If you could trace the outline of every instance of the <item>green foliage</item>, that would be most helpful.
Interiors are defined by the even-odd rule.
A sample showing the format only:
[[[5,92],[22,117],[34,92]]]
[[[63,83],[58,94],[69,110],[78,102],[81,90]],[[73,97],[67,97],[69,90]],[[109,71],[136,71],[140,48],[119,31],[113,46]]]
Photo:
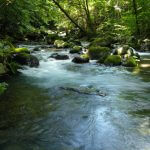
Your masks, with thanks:
[[[18,63],[14,62],[11,62],[7,64],[7,65],[9,69],[12,74],[15,74],[19,71],[17,70],[21,68],[21,67]]]
[[[0,83],[0,95],[6,90],[8,85],[5,83]]]
[[[35,32],[39,32],[43,31],[43,27],[49,27],[50,23],[50,21],[54,20],[56,12],[59,14],[56,10],[54,14],[54,7],[52,7],[53,5],[50,1],[46,0],[47,1],[39,0],[32,0],[28,1],[24,0],[11,0],[7,1],[5,0],[1,0],[0,5],[0,20],[1,24],[0,25],[0,31],[1,35],[5,36],[8,35],[17,38],[23,38],[24,36],[24,34]],[[23,35],[23,37],[20,36]]]
[[[87,54],[83,54],[82,53],[81,58],[88,59],[89,59],[89,55],[86,53]]]
[[[124,1],[123,0],[119,1],[95,0],[46,0],[29,0],[31,1],[23,0],[0,0],[0,35],[2,38],[10,36],[20,40],[21,39],[25,39],[25,37],[32,37],[31,40],[37,36],[44,40],[46,34],[48,43],[52,43],[58,38],[54,35],[50,35],[47,31],[56,29],[54,30],[64,31],[68,34],[82,36],[81,29],[87,33],[86,35],[96,37],[97,35],[101,37],[101,46],[106,46],[110,45],[113,41],[105,37],[106,35],[110,35],[122,43],[131,43],[132,41],[131,35],[137,38],[150,38],[150,0],[135,0],[136,8],[133,7],[133,1],[128,0]],[[65,12],[65,14],[58,6],[53,2],[57,2]],[[69,19],[66,14],[67,14],[71,17]]]
[[[93,46],[91,46],[88,51],[88,54],[91,59],[97,59],[95,60],[102,58],[104,59],[105,58],[109,55],[110,51],[111,50],[107,47]]]

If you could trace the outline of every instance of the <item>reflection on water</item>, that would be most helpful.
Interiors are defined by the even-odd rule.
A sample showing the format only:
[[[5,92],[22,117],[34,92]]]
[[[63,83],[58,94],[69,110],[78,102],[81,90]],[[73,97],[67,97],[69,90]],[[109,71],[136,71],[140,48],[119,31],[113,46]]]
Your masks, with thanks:
[[[22,74],[10,81],[8,90],[0,98],[0,150],[149,150],[150,148],[150,91],[150,68],[140,68],[128,69],[121,67],[112,67],[98,66],[93,62],[89,64],[80,65],[71,63],[71,60],[59,61],[51,59],[47,59],[51,52],[47,51],[45,52],[37,52],[37,56],[41,59],[39,68],[26,68],[25,70],[21,70]],[[95,91],[99,90],[107,94],[104,97],[96,95],[85,94],[62,89],[61,87],[69,87],[80,90],[81,89],[89,89],[85,92],[94,92],[89,90],[91,89]]]

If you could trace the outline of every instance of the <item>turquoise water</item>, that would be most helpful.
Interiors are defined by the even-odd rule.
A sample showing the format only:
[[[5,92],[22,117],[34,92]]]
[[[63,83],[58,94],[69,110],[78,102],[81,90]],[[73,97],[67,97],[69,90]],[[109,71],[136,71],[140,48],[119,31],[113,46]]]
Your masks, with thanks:
[[[98,66],[94,61],[89,64],[74,64],[69,60],[58,61],[51,59],[47,59],[53,51],[50,50],[44,50],[34,54],[40,58],[40,64],[39,68],[31,68],[25,67],[25,70],[20,70],[21,74],[17,77],[12,78],[9,82],[9,88],[0,98],[0,150],[149,150],[150,148],[150,67],[145,67],[130,69],[122,67],[112,67]],[[142,55],[143,64],[149,64],[150,55]],[[105,96],[101,96],[94,94],[86,94],[86,92],[93,93],[93,91],[101,91]],[[63,51],[60,53],[68,53],[67,51]],[[66,90],[71,88],[76,90]],[[80,90],[85,92],[75,92]]]

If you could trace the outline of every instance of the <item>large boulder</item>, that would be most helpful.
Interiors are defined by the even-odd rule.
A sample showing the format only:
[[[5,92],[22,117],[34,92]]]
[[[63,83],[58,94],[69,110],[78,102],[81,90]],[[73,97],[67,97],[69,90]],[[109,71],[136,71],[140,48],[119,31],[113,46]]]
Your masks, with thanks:
[[[55,40],[54,45],[56,48],[67,48],[68,47],[68,43],[62,40]]]
[[[105,59],[104,64],[106,65],[113,66],[117,66],[122,64],[122,61],[121,56],[117,55],[110,55]]]
[[[27,65],[31,67],[38,67],[39,66],[39,62],[38,58],[32,55],[24,53],[17,53],[15,54],[14,55],[13,60],[18,63],[22,65]]]
[[[98,59],[102,58],[102,60],[106,60],[105,59],[110,53],[110,49],[107,47],[93,46],[91,46],[88,51],[88,56],[89,54],[90,59],[95,60],[100,60]]]
[[[89,61],[89,59],[87,58],[78,57],[74,57],[72,61],[72,62],[81,64],[84,63],[88,63]]]
[[[64,54],[53,53],[49,58],[53,58],[57,60],[65,60],[69,59],[69,56]]]
[[[80,53],[82,51],[82,47],[80,46],[75,46],[71,49],[73,50],[70,50],[71,55],[72,54],[76,53]]]

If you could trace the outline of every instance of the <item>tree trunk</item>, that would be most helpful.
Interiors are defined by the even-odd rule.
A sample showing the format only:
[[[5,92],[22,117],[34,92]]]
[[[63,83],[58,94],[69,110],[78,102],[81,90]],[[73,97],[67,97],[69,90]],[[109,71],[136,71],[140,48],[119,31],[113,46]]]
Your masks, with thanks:
[[[138,22],[138,18],[137,7],[136,0],[132,0],[134,13],[136,21],[137,34],[140,34],[139,23]]]
[[[95,33],[94,26],[92,22],[91,16],[90,13],[88,4],[88,0],[85,0],[84,3],[84,7],[83,5],[86,15],[87,20],[86,18],[87,22],[86,20],[88,27],[89,28],[91,33]]]
[[[61,6],[56,0],[52,0],[57,7],[63,12],[66,16],[76,27],[80,29],[80,31],[86,34],[86,32],[82,27],[77,24],[79,23],[75,23],[77,22],[65,11],[63,7],[61,7]]]

